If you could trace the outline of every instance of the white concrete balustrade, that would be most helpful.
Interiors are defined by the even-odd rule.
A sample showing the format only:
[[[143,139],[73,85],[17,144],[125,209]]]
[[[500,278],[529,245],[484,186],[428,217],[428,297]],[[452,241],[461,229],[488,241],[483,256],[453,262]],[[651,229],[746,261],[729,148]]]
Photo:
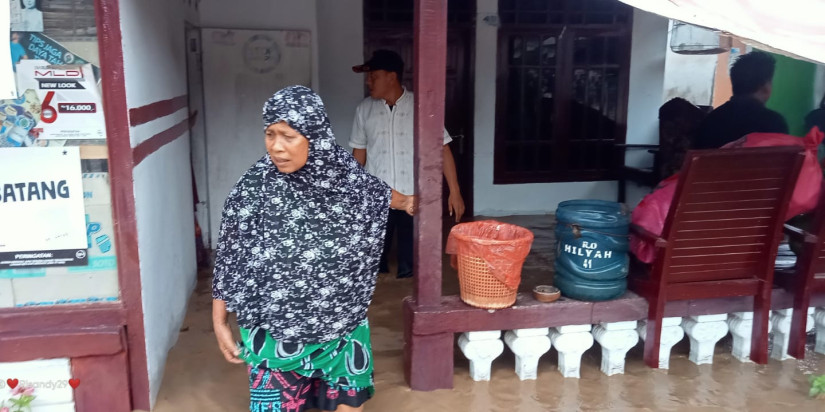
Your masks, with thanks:
[[[816,338],[815,351],[822,354],[825,354],[825,308],[819,308],[815,310],[814,319],[814,325],[816,329]]]
[[[593,331],[593,337],[600,345],[602,349],[601,371],[608,376],[624,373],[626,353],[637,344],[640,339],[636,330],[637,325],[637,321],[627,321],[625,322],[602,323],[595,327]]]
[[[662,319],[662,327],[659,350],[659,369],[668,369],[671,351],[674,345],[683,339],[684,335],[684,331],[682,327],[682,317],[667,317]],[[642,340],[646,339],[647,320],[641,320],[638,325],[637,332]]]
[[[743,362],[751,362],[750,357],[752,341],[753,317],[753,312],[734,312],[729,315],[727,322],[733,339],[732,356]],[[772,329],[772,322],[768,323],[769,333]]]
[[[594,340],[590,332],[592,327],[589,323],[585,325],[571,325],[554,328],[552,328],[549,335],[553,345],[558,352],[558,368],[564,377],[576,378],[580,378],[580,369],[581,357],[585,351],[592,347]]]
[[[516,355],[515,371],[521,380],[536,379],[539,359],[553,347],[558,351],[558,369],[565,378],[580,378],[581,357],[597,341],[601,347],[601,371],[608,376],[624,373],[627,352],[646,338],[647,320],[643,320],[602,323],[595,325],[568,325],[552,328],[523,329],[507,331],[502,342],[501,331],[468,332],[460,335],[458,343],[463,353],[470,361],[470,373],[473,380],[480,381],[490,380],[491,363],[503,352],[504,343]],[[660,343],[659,368],[668,370],[672,347],[687,335],[690,340],[689,360],[698,365],[712,364],[716,344],[730,332],[733,340],[732,356],[743,362],[750,362],[751,340],[753,324],[753,312],[734,312],[729,314],[718,314],[686,317],[669,317],[663,319]],[[788,347],[792,309],[771,310],[769,331],[772,335],[771,358],[779,360],[792,359],[788,354]],[[812,308],[808,309],[807,332],[816,331],[815,352],[825,354],[825,308]]]
[[[773,329],[773,338],[770,356],[774,359],[782,361],[783,360],[794,359],[788,353],[791,326],[793,311],[791,308],[773,311],[772,312],[770,324]],[[814,321],[812,316],[815,308],[808,308],[808,318],[806,322],[806,331],[808,332],[814,329]]]
[[[716,344],[728,333],[727,314],[718,314],[716,315],[708,315],[692,316],[684,319],[682,323],[683,328],[690,340],[690,349],[689,360],[698,365],[713,363],[713,357]]]
[[[521,380],[531,380],[536,379],[539,358],[551,349],[551,341],[548,337],[548,328],[534,328],[532,329],[519,329],[506,332],[504,340],[507,345],[516,356],[515,365],[515,371]]]
[[[467,357],[470,362],[470,372],[471,378],[475,381],[490,381],[491,367],[492,361],[502,353],[504,345],[501,339],[501,331],[464,332],[459,338],[458,343],[463,354]]]

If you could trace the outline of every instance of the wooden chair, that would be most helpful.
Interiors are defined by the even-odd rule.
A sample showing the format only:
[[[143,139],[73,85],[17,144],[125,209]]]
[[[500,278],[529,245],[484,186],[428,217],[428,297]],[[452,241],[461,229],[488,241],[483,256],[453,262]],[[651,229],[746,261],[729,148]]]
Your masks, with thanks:
[[[805,352],[807,321],[807,312],[810,305],[811,295],[815,293],[825,293],[825,208],[825,192],[823,192],[818,208],[812,215],[811,223],[806,230],[785,224],[785,232],[792,241],[802,242],[802,249],[797,259],[797,264],[793,269],[786,271],[777,271],[774,282],[794,294],[792,319],[788,353],[795,358],[804,359]]]
[[[771,291],[773,283],[775,258],[786,211],[803,159],[802,148],[773,147],[765,148],[731,149],[688,152],[662,234],[657,236],[639,227],[632,227],[633,232],[656,244],[657,258],[652,265],[630,271],[629,288],[647,299],[649,306],[644,355],[646,364],[658,368],[660,340],[665,303],[669,301],[742,296],[754,296],[754,320],[751,359],[760,364],[767,363],[767,341]]]
[[[684,161],[684,157],[691,144],[696,130],[706,115],[710,110],[706,107],[695,106],[683,98],[674,98],[661,106],[659,110],[659,143],[655,145],[641,144],[618,144],[614,146],[621,152],[617,156],[623,162],[618,171],[619,188],[617,202],[624,203],[626,199],[626,183],[631,182],[644,187],[654,188],[660,182],[666,178],[678,172]],[[629,166],[624,163],[627,154],[631,152],[645,150],[653,155],[652,167],[644,168]]]

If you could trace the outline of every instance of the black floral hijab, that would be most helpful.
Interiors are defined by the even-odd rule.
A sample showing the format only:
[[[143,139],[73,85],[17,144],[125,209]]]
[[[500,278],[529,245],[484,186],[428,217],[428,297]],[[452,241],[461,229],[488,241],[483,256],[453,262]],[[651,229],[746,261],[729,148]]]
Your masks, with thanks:
[[[267,154],[246,172],[232,190],[225,203],[217,250],[213,284],[213,297],[225,301],[228,310],[237,313],[239,325],[246,328],[259,327],[268,330],[275,339],[299,343],[322,343],[341,337],[354,330],[364,318],[374,290],[391,197],[391,189],[379,179],[367,173],[347,151],[336,143],[323,103],[318,95],[307,87],[293,86],[277,92],[263,107],[264,127],[283,120],[309,140],[308,164],[292,174],[280,173]]]

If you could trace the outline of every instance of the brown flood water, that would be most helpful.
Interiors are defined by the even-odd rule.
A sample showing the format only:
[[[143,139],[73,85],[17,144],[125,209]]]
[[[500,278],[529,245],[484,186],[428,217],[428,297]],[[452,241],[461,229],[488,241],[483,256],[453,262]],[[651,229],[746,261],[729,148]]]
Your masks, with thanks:
[[[582,357],[581,379],[564,379],[557,370],[557,354],[554,348],[540,359],[537,380],[520,382],[514,371],[514,356],[506,347],[503,354],[494,361],[491,382],[473,382],[469,376],[469,363],[456,346],[455,355],[454,389],[429,392],[416,392],[409,389],[403,378],[401,300],[412,293],[412,279],[396,280],[393,276],[381,275],[369,314],[375,362],[376,396],[366,404],[365,411],[407,412],[412,411],[500,412],[570,411],[825,411],[825,400],[808,399],[808,373],[825,374],[825,356],[813,352],[810,338],[806,360],[771,361],[767,366],[739,362],[730,355],[731,342],[729,335],[717,345],[714,364],[698,366],[688,361],[689,343],[687,337],[673,348],[669,370],[652,370],[643,364],[641,343],[628,353],[625,374],[606,377],[600,370],[601,351],[597,342]],[[220,355],[211,329],[211,286],[208,272],[204,272],[193,295],[178,343],[170,352],[155,412],[201,411],[248,411],[248,386],[245,366],[229,364]],[[536,234],[533,253],[526,263],[521,290],[530,290],[534,284],[551,282],[547,271],[552,253],[552,224],[540,226],[533,220],[515,222],[532,228]],[[454,272],[445,264],[445,295],[459,292]]]

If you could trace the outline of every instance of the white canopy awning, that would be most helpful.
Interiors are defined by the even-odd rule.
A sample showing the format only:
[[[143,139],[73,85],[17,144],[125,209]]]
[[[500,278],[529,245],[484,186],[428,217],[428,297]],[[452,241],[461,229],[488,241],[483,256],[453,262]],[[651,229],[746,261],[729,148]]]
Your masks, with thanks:
[[[758,48],[765,49],[790,56],[825,64],[825,0],[619,0],[637,8],[669,18],[717,30],[736,37]]]

